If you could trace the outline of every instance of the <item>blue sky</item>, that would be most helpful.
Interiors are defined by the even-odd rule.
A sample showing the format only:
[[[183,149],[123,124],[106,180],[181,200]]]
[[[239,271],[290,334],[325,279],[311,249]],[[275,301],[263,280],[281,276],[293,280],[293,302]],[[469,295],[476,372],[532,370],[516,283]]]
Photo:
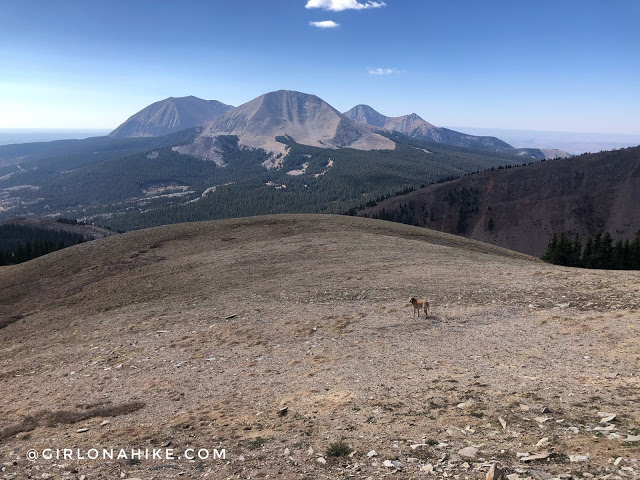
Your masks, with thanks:
[[[415,112],[436,125],[611,133],[640,133],[640,2],[633,0],[492,1],[460,0],[385,0],[376,8],[362,8],[366,0],[223,0],[166,2],[137,0],[48,1],[4,0],[0,14],[0,128],[113,128],[149,103],[171,96],[193,95],[237,105],[271,90],[288,89],[316,94],[342,111],[364,102],[390,117]],[[336,28],[317,28],[309,22],[337,22]]]

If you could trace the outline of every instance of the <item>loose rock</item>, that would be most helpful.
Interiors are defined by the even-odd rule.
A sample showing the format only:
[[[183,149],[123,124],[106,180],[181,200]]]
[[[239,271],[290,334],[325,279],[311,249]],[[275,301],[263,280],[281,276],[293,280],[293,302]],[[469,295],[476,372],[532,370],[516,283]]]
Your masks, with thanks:
[[[504,431],[507,427],[507,424],[505,420],[501,417],[498,417],[498,419]]]
[[[531,455],[524,456],[519,459],[523,462],[531,462],[537,460],[542,460],[547,458],[551,455],[547,452],[543,452],[543,453]]]
[[[485,480],[504,480],[504,472],[503,470],[499,468],[497,464],[493,464],[490,468],[486,475]]]
[[[421,472],[432,473],[434,472],[434,468],[432,464],[425,464],[427,465],[423,465],[420,469]]]
[[[457,405],[457,408],[461,408],[462,409],[467,408],[475,404],[475,402],[473,399],[469,399],[465,402],[461,403]]]
[[[537,442],[535,446],[537,447],[541,447],[546,446],[549,442],[549,441],[548,437],[545,437],[543,438]]]
[[[458,451],[458,454],[463,457],[470,458],[475,458],[478,452],[478,448],[470,446],[462,449]]]
[[[589,457],[586,455],[569,455],[570,462],[578,463],[581,462],[585,462],[589,461]]]

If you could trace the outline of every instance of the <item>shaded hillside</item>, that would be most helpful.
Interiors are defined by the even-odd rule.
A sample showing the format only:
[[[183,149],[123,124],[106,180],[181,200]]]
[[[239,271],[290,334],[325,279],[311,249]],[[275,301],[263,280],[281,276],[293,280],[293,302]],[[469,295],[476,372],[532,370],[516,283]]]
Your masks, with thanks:
[[[638,376],[640,283],[637,273],[590,271],[557,267],[528,256],[464,238],[400,224],[343,216],[285,215],[174,225],[124,234],[78,245],[25,263],[0,269],[0,444],[5,478],[133,478],[162,480],[180,478],[434,478],[484,478],[491,464],[498,462],[512,478],[569,478],[576,471],[597,478],[631,478],[623,468],[637,468],[640,380]],[[176,458],[166,462],[148,457],[60,463],[42,458],[26,461],[23,451],[72,444],[74,451],[172,448]],[[226,459],[188,460],[177,455],[190,447],[226,449]],[[427,297],[431,304],[428,318],[412,316],[409,296]],[[342,440],[353,456],[331,457]],[[390,475],[392,461],[403,469]],[[578,466],[567,458],[584,455]]]
[[[55,220],[39,218],[28,218],[18,217],[0,221],[0,226],[7,225],[16,225],[24,227],[33,228],[57,232],[63,232],[71,234],[81,235],[86,240],[92,240],[117,234],[116,232],[90,224],[85,224],[65,219]]]
[[[537,256],[542,255],[553,233],[565,232],[586,237],[605,231],[620,239],[632,239],[640,228],[640,147],[543,162],[525,167],[504,169],[472,175],[449,182],[432,186],[401,196],[388,199],[371,208],[364,209],[361,214],[407,223],[466,236]]]
[[[214,100],[205,100],[192,96],[185,97],[172,97],[154,103],[150,105],[133,115],[108,135],[113,138],[142,137],[152,137],[161,136],[189,128],[202,126],[214,120],[229,110],[233,107]]]
[[[78,224],[77,222],[66,219],[56,221],[34,218],[14,218],[0,222],[0,265],[6,265],[20,263],[86,241],[113,235],[115,232],[91,225]]]
[[[64,140],[7,145],[0,146],[0,182],[6,176],[29,168],[28,163],[35,161],[45,161],[38,164],[38,168],[43,168],[47,169],[49,165],[62,168],[72,168],[76,166],[97,162],[104,159],[103,154],[109,154],[110,157],[127,155],[131,153],[176,145],[191,141],[200,133],[201,129],[194,127],[159,137],[115,138],[107,136],[86,138],[81,140]],[[16,167],[19,163],[20,167]]]

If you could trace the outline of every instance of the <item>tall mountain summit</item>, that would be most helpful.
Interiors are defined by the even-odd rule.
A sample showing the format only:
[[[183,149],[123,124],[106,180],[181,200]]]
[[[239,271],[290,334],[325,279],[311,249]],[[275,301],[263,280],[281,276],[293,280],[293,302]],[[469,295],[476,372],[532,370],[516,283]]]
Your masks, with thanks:
[[[328,148],[348,147],[362,150],[385,149],[395,149],[394,142],[355,123],[317,96],[293,91],[281,90],[262,95],[227,112],[208,125],[196,140],[189,145],[175,148],[179,152],[216,161],[220,159],[217,136],[234,135],[238,137],[240,146],[263,149],[277,156],[286,152],[287,146],[275,138],[288,136],[300,144]]]
[[[202,126],[214,120],[229,110],[233,107],[214,100],[206,100],[193,96],[185,97],[171,97],[154,103],[146,107],[132,116],[108,135],[115,138],[161,136],[188,128]]]
[[[396,131],[423,141],[434,142],[463,147],[498,150],[503,149],[512,149],[511,145],[495,137],[469,135],[444,128],[437,127],[423,119],[415,113],[398,117],[388,117],[378,112],[368,105],[358,105],[343,114],[348,118],[360,125],[364,125],[372,131]]]

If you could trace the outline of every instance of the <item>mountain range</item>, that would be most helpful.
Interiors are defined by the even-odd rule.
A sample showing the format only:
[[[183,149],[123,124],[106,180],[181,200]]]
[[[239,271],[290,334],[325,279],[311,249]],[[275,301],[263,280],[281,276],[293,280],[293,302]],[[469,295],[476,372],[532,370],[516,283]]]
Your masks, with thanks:
[[[122,124],[108,135],[113,138],[146,137],[162,136],[185,129],[205,125],[234,107],[215,100],[204,100],[191,95],[185,97],[172,97],[153,103],[130,117]]]
[[[279,165],[288,148],[276,137],[290,137],[300,144],[325,148],[352,148],[362,150],[394,149],[394,143],[386,138],[391,132],[397,132],[422,141],[468,148],[501,151],[538,159],[558,158],[569,156],[566,152],[551,149],[525,148],[514,149],[511,145],[495,137],[470,135],[433,125],[414,113],[398,117],[387,117],[367,105],[358,105],[343,114],[323,100],[314,95],[293,91],[281,90],[262,95],[235,108],[214,100],[207,101],[194,97],[170,98],[153,104],[135,114],[109,135],[116,138],[165,135],[183,128],[203,126],[204,131],[190,144],[175,149],[179,152],[215,162],[222,166],[222,151],[227,143],[218,137],[238,136],[240,147],[262,149],[271,154],[270,159],[264,163],[267,168]]]
[[[105,137],[32,144],[0,146],[0,219],[21,216],[72,217],[123,231],[177,222],[277,213],[337,213],[354,212],[418,225],[467,236],[528,253],[540,254],[552,233],[564,230],[585,235],[607,228],[614,234],[631,236],[639,229],[628,206],[638,204],[633,155],[626,151],[522,165],[545,160],[544,152],[534,149],[514,149],[497,138],[467,135],[434,126],[415,114],[389,118],[362,104],[343,114],[315,95],[282,90],[265,94],[238,107],[230,108],[209,123],[165,135],[119,138],[117,130]],[[158,132],[160,115],[145,123],[136,119],[139,131]],[[169,99],[165,105],[181,103],[179,99]],[[132,126],[123,123],[120,134]],[[156,111],[169,111],[156,105]]]
[[[505,142],[495,137],[469,135],[444,128],[437,127],[423,119],[415,113],[398,117],[388,117],[378,112],[368,105],[359,105],[344,113],[347,118],[374,131],[396,131],[420,140],[472,148],[507,149],[514,148]]]
[[[279,91],[263,95],[250,102],[228,111],[210,123],[162,136],[122,138],[111,136],[0,147],[0,219],[21,216],[67,217],[109,226],[115,230],[128,230],[176,222],[275,213],[343,213],[366,202],[412,188],[486,169],[532,161],[512,150],[471,149],[418,140],[395,131],[376,133],[350,120],[318,97],[297,92]]]

